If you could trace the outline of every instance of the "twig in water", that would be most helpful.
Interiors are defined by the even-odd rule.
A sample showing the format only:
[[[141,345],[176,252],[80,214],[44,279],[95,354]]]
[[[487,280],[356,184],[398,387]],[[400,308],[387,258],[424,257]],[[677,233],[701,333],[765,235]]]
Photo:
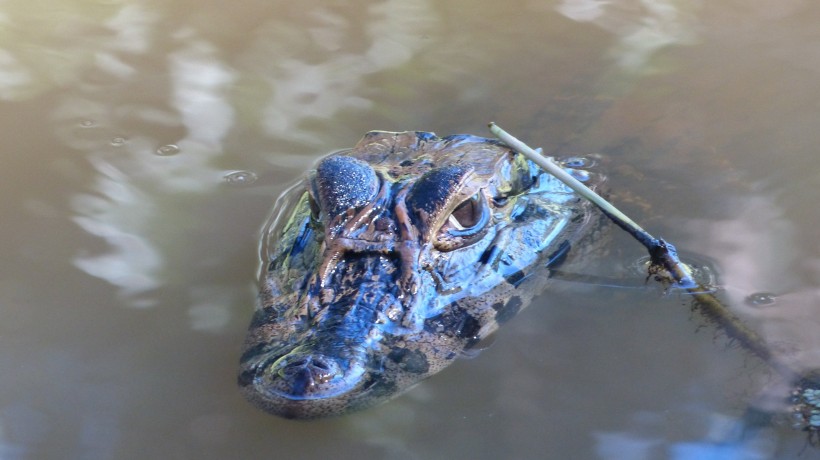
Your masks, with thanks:
[[[798,386],[798,401],[795,411],[800,410],[808,415],[804,416],[806,429],[815,431],[820,430],[820,415],[812,418],[813,410],[817,409],[820,414],[820,380],[814,372],[803,373],[796,370],[773,354],[761,336],[751,329],[714,296],[711,289],[703,286],[694,280],[691,269],[679,259],[674,246],[666,241],[654,237],[610,203],[576,179],[547,157],[543,156],[495,124],[491,122],[488,127],[492,133],[515,151],[525,156],[561,181],[581,196],[595,204],[617,225],[626,231],[642,244],[648,250],[651,260],[650,273],[658,276],[691,294],[699,311],[705,316],[714,322],[732,339],[767,363],[770,367],[788,381]]]

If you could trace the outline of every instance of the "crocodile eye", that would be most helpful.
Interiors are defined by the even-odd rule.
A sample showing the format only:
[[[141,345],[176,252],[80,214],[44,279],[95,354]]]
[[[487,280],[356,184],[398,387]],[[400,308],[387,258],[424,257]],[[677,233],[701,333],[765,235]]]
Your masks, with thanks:
[[[484,235],[491,219],[491,211],[482,188],[487,183],[475,175],[472,167],[461,165],[451,165],[434,169],[426,173],[413,185],[406,198],[406,203],[413,217],[415,223],[421,231],[424,240],[431,242],[435,248],[441,251],[451,251],[474,243]]]
[[[474,228],[482,222],[489,214],[483,201],[484,197],[481,193],[478,193],[461,202],[453,211],[447,221],[452,227],[459,231],[468,231]]]
[[[440,251],[451,251],[475,243],[486,233],[490,219],[490,210],[485,197],[480,191],[456,206],[437,233],[433,244]]]
[[[447,220],[455,229],[463,231],[463,230],[474,227],[478,224],[481,219],[483,213],[480,204],[480,194],[476,193],[475,195],[464,201],[455,208]]]

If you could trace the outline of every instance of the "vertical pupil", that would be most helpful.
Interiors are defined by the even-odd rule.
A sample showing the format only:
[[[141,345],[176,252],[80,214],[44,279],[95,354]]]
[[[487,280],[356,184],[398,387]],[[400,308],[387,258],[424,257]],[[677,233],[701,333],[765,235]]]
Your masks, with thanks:
[[[478,206],[478,193],[469,198],[456,207],[452,214],[452,215],[463,228],[467,228],[475,226],[478,222],[479,216],[480,214],[477,208]]]

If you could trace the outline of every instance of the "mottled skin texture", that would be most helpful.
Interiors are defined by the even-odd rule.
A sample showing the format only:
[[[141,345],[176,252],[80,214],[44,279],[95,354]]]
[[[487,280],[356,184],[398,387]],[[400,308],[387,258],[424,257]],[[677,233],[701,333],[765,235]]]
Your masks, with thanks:
[[[340,414],[377,404],[396,396],[442,369],[525,307],[534,295],[546,287],[551,267],[560,263],[590,227],[592,208],[559,182],[495,140],[463,135],[440,138],[425,132],[370,132],[352,149],[326,156],[306,178],[282,196],[267,231],[264,255],[266,259],[258,305],[247,334],[238,382],[247,398],[262,409],[287,418],[312,418]],[[598,177],[592,174],[586,182],[594,187]]]

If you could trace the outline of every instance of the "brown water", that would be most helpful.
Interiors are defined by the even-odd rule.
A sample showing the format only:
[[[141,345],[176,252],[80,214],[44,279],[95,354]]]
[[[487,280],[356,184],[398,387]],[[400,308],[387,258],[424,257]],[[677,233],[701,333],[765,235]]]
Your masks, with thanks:
[[[754,426],[742,418],[749,407],[766,407],[761,390],[774,379],[763,365],[726,341],[690,311],[685,300],[657,289],[565,284],[505,326],[495,344],[475,359],[465,360],[387,405],[348,417],[308,423],[289,422],[261,413],[242,400],[234,383],[239,350],[254,303],[258,233],[277,195],[323,153],[352,145],[370,129],[484,134],[491,119],[552,154],[600,154],[610,179],[613,200],[638,221],[716,268],[728,304],[801,366],[820,367],[820,210],[820,115],[820,6],[811,0],[623,1],[576,0],[491,2],[412,0],[318,2],[76,0],[53,2],[10,0],[0,3],[0,94],[2,250],[0,289],[0,458],[386,458],[759,459],[820,457],[788,423]],[[610,252],[590,261],[588,274],[621,278],[640,286],[642,276],[629,270],[644,250],[616,233]],[[744,299],[758,292],[775,293],[775,304],[755,306]]]

